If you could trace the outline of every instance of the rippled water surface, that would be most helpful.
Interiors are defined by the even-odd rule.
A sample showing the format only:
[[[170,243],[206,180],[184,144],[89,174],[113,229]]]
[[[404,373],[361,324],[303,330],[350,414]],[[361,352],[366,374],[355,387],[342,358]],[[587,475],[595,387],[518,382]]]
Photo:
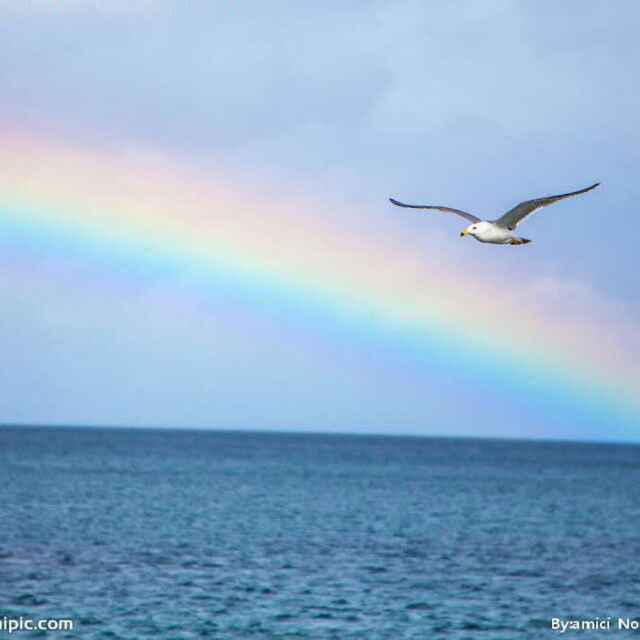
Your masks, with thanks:
[[[1,429],[0,434],[0,617],[73,618],[74,633],[49,633],[47,637],[109,638],[352,639],[493,639],[562,637],[550,629],[550,617],[640,616],[640,448],[630,446],[347,436],[131,430]],[[601,631],[577,634],[581,639],[619,636]]]

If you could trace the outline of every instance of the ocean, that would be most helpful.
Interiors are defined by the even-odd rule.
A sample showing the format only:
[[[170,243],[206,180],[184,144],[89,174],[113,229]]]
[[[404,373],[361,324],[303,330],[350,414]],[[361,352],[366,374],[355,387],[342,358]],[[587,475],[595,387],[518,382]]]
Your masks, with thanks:
[[[461,439],[210,431],[55,428],[1,428],[0,433],[0,621],[72,619],[73,631],[0,631],[0,637],[103,638],[337,639],[447,639],[456,640],[632,637],[634,633],[613,630],[618,617],[640,620],[640,446]],[[551,619],[590,620],[612,618],[611,631],[558,632]]]

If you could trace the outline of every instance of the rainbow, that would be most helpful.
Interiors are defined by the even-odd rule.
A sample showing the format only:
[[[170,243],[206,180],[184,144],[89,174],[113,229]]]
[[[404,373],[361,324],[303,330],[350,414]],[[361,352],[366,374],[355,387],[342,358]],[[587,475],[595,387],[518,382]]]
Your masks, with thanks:
[[[524,410],[542,403],[546,413],[624,438],[640,436],[640,377],[637,362],[614,340],[604,344],[598,338],[604,328],[539,314],[522,299],[505,298],[499,285],[476,279],[463,265],[432,263],[406,249],[399,237],[349,224],[348,208],[293,187],[283,197],[266,187],[250,186],[222,169],[203,168],[162,155],[62,143],[42,135],[4,131],[1,136],[0,228],[18,252],[39,243],[56,252],[62,262],[71,254],[100,267],[135,266],[135,278],[180,269],[189,273],[198,295],[216,295],[224,286],[254,303],[262,313],[292,313],[312,331],[327,334],[336,331],[357,342],[378,345],[381,351],[416,363],[435,374],[454,371],[459,382],[487,389],[488,395],[521,399]]]

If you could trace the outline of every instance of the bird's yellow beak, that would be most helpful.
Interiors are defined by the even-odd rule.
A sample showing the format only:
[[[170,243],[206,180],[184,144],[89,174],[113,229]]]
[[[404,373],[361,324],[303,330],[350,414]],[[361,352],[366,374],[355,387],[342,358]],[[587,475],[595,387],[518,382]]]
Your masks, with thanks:
[[[460,236],[463,237],[469,235],[468,229],[466,229],[460,233]]]

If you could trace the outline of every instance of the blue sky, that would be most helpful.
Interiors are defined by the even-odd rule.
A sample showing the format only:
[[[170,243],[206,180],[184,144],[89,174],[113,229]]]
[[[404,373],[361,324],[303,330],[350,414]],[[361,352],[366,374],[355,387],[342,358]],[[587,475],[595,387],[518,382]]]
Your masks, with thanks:
[[[77,144],[159,154],[200,170],[221,164],[261,189],[290,192],[291,186],[352,211],[346,225],[396,226],[410,256],[430,249],[441,263],[460,261],[506,284],[547,295],[546,314],[557,300],[558,314],[585,314],[619,336],[631,354],[640,354],[640,314],[635,203],[640,196],[636,173],[640,158],[637,36],[640,10],[635,2],[368,2],[336,3],[110,2],[37,0],[27,3],[0,2],[0,36],[3,41],[1,122]],[[4,248],[33,267],[33,278],[24,283],[19,269],[4,281],[3,349],[8,363],[0,421],[163,425],[497,435],[550,435],[539,423],[553,418],[542,409],[512,431],[518,402],[503,414],[491,410],[485,418],[456,404],[461,380],[453,369],[446,384],[426,368],[379,356],[376,343],[357,349],[329,327],[314,332],[293,317],[284,326],[253,304],[221,298],[200,303],[197,294],[183,297],[174,317],[162,314],[180,284],[164,281],[103,287],[114,276],[93,265],[77,264],[72,273],[57,263],[55,252],[30,253],[15,239],[3,239]],[[579,188],[601,180],[598,196],[549,209],[528,221],[521,234],[534,239],[532,259],[523,263],[518,255],[482,251],[471,242],[458,245],[458,222],[391,214],[385,199],[390,195],[459,207],[491,219],[522,199]],[[568,420],[558,430],[559,437],[579,437],[580,430]],[[106,332],[115,338],[109,349],[96,337]],[[29,301],[20,292],[26,285],[35,292]],[[589,437],[607,436],[593,427]]]

